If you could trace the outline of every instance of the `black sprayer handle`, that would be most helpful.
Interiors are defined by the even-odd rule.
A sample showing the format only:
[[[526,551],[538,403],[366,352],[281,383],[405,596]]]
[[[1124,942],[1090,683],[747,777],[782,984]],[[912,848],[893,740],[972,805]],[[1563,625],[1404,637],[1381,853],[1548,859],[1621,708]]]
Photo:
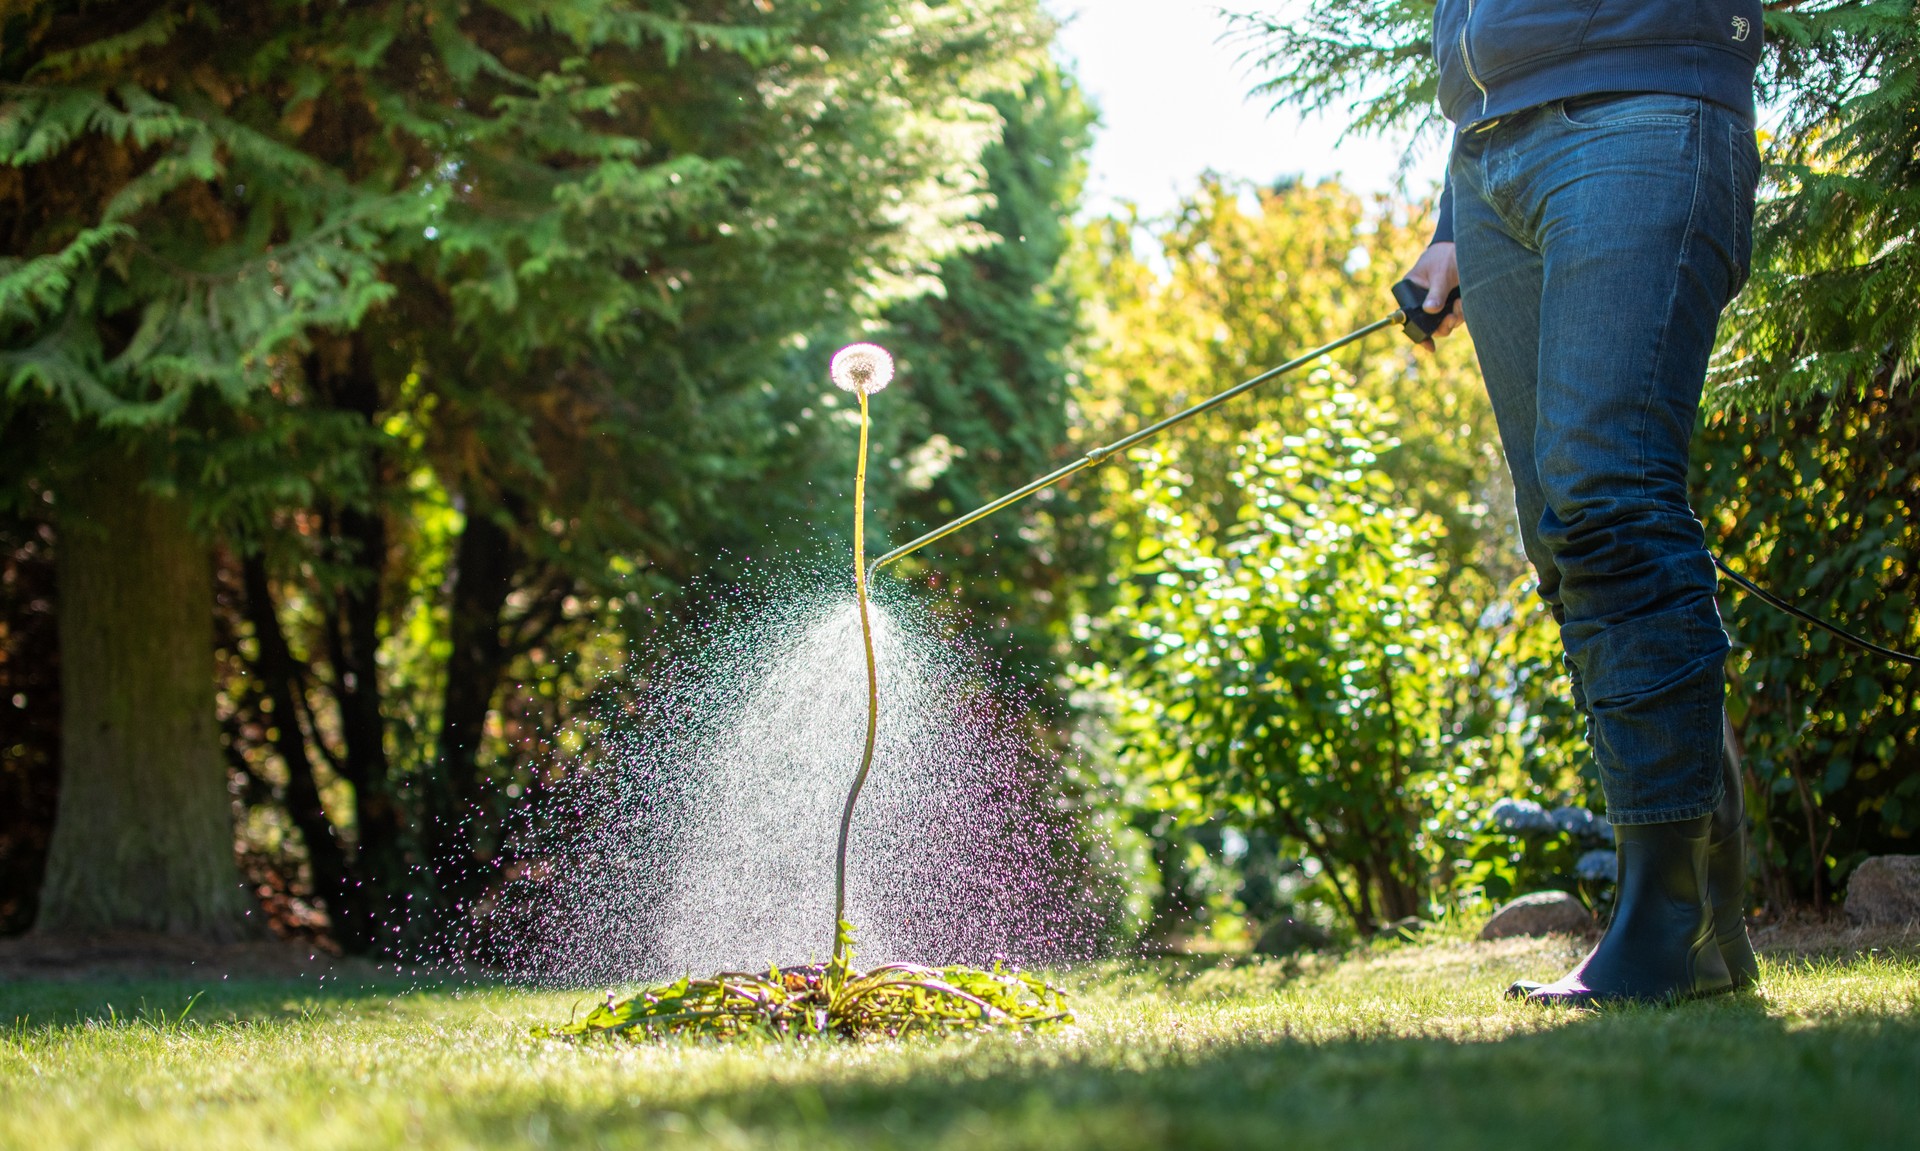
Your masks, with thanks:
[[[1435,314],[1423,310],[1428,290],[1406,278],[1393,285],[1392,292],[1404,315],[1403,332],[1414,343],[1423,343],[1433,338],[1435,332],[1460,298],[1460,289],[1456,286],[1447,298],[1445,308]]]

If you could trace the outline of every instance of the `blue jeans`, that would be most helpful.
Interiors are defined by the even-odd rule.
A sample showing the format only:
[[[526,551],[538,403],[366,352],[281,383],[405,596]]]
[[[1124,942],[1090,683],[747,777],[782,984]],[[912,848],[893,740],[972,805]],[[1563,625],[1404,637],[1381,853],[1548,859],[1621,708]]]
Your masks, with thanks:
[[[1718,799],[1726,637],[1717,611],[1715,571],[1687,493],[1689,448],[1719,314],[1747,279],[1758,156],[1750,123],[1718,105],[1687,97],[1643,94],[1596,97],[1544,105],[1462,134],[1451,158],[1456,249],[1465,307],[1514,483],[1523,545],[1556,621],[1612,819],[1621,825],[1681,820],[1710,813]]]

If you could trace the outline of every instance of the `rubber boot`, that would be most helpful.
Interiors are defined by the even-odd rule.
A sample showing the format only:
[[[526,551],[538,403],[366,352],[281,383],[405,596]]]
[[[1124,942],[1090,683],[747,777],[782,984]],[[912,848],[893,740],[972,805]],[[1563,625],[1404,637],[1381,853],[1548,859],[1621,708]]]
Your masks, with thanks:
[[[1731,738],[1723,741],[1723,798],[1712,815],[1708,865],[1708,885],[1717,944],[1735,990],[1756,986],[1759,981],[1759,965],[1748,935],[1745,918],[1748,890],[1745,851],[1747,839],[1743,781]]]
[[[1731,991],[1733,982],[1716,941],[1713,910],[1708,900],[1708,854],[1712,815],[1689,820],[1615,827],[1618,884],[1614,912],[1603,939],[1572,973],[1544,987],[1516,983],[1507,993],[1531,1003],[1589,1006],[1624,1002],[1665,1003]]]

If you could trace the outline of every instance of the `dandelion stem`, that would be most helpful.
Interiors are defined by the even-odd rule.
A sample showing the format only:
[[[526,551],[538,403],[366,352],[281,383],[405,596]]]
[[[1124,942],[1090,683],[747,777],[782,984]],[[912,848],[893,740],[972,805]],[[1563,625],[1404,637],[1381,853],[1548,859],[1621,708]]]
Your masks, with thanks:
[[[860,428],[854,499],[854,569],[867,676],[868,704],[864,748],[860,767],[849,792],[840,826],[836,862],[834,934],[833,958],[839,961],[845,941],[841,925],[845,919],[846,861],[852,816],[858,797],[871,769],[876,740],[878,707],[877,675],[867,591],[867,576],[864,563],[864,494],[870,420],[868,394],[862,389],[858,394],[860,414]]]

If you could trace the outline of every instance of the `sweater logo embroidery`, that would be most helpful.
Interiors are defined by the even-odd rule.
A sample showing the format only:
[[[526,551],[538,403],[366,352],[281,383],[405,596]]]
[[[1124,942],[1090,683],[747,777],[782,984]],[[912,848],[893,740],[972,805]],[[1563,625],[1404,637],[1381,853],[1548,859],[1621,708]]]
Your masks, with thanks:
[[[1751,23],[1747,18],[1737,16],[1732,18],[1732,39],[1736,42],[1743,42],[1747,39],[1751,29]]]

